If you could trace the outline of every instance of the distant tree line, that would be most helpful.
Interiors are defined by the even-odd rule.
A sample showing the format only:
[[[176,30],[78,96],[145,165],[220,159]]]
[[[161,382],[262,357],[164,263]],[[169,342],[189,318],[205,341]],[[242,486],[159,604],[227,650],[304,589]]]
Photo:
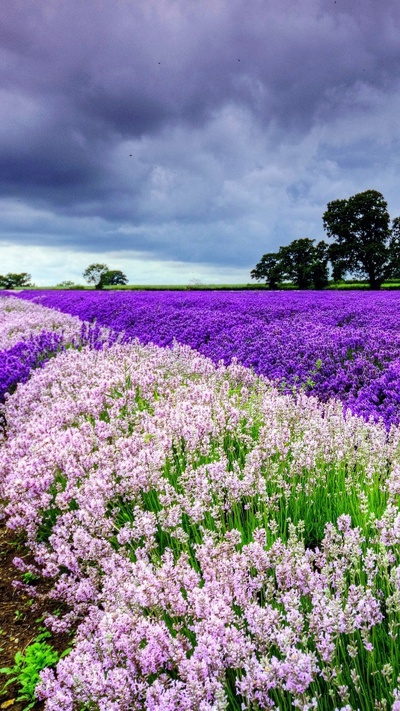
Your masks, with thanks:
[[[23,272],[24,273],[8,273],[4,276],[0,274],[0,289],[5,289],[9,290],[18,289],[25,287],[34,286],[31,282],[31,275],[27,273]]]
[[[83,276],[88,283],[94,285],[96,289],[102,289],[107,286],[125,285],[129,282],[126,276],[121,270],[110,270],[107,264],[93,263],[87,267],[83,273]],[[31,275],[25,272],[20,274],[9,273],[4,276],[0,275],[0,289],[10,290],[35,286],[31,282]],[[60,288],[69,289],[84,288],[83,286],[77,285],[70,280],[66,280],[57,285]]]
[[[367,280],[371,289],[379,289],[384,281],[400,279],[400,216],[393,219],[391,224],[386,202],[382,194],[374,190],[366,190],[347,199],[340,199],[329,202],[323,216],[323,224],[328,237],[333,240],[331,244],[303,237],[279,248],[278,252],[264,254],[251,273],[251,278],[266,283],[272,290],[287,280],[300,289],[314,288],[323,289],[329,284],[330,267],[334,283],[342,281],[349,275],[358,279]],[[111,286],[125,285],[129,282],[122,270],[112,270],[104,263],[91,263],[83,273],[84,279],[98,290]],[[19,274],[9,273],[4,276],[0,275],[0,289],[15,289],[33,286],[30,274],[24,272]],[[61,288],[84,288],[69,281],[57,285]]]
[[[391,224],[386,202],[380,192],[373,190],[368,190],[351,197],[330,202],[323,216],[323,224],[329,238],[334,240],[331,244],[306,238],[297,239],[288,245],[279,248],[278,252],[264,254],[259,262],[251,272],[251,278],[260,281],[265,281],[271,289],[277,288],[282,281],[290,281],[299,289],[313,288],[323,289],[329,283],[329,264],[331,265],[333,282],[340,282],[348,275],[367,281],[371,289],[379,289],[385,280],[400,278],[400,217],[395,217]]]
[[[94,285],[95,289],[100,290],[107,286],[127,285],[128,279],[124,273],[120,270],[110,270],[107,264],[99,263],[92,263],[87,267],[83,273],[84,279],[90,284]],[[74,284],[74,282],[68,280],[61,282],[58,286],[59,288],[70,289],[82,289],[86,287]]]

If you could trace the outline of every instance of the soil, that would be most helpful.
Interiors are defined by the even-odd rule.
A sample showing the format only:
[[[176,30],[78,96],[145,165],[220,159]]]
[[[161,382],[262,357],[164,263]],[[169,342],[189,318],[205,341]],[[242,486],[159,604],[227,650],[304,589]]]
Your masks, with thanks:
[[[13,558],[17,556],[29,563],[33,561],[21,538],[7,528],[4,521],[0,521],[0,668],[14,666],[14,657],[17,651],[23,652],[43,630],[43,617],[61,606],[58,602],[46,599],[46,594],[50,588],[49,581],[42,579],[31,584],[39,595],[38,601],[27,592],[16,589],[11,583],[15,580],[21,580],[21,574],[13,564]],[[19,690],[18,684],[11,684],[4,689],[4,685],[9,677],[0,673],[0,710],[23,711],[29,703],[28,701],[17,701]],[[70,638],[66,635],[54,635],[46,641],[54,647],[60,653],[70,645]],[[35,711],[44,710],[44,702],[38,702],[31,708]]]

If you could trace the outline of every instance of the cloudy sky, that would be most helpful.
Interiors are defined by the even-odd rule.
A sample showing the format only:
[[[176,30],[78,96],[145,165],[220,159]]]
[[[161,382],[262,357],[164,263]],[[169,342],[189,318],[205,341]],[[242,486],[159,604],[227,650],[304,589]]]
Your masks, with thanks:
[[[327,202],[373,188],[383,193],[392,218],[400,213],[400,3],[396,0],[0,0],[0,273],[29,271],[38,285],[55,284],[65,279],[83,283],[82,272],[90,262],[99,261],[126,273],[131,283],[247,283],[250,271],[262,254],[301,237],[324,239],[322,218]]]

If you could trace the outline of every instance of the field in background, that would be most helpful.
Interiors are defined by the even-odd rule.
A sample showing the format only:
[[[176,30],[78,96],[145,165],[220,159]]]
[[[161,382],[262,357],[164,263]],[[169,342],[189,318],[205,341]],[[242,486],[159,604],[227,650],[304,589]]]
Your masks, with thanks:
[[[228,365],[234,357],[243,365],[270,379],[285,392],[300,389],[325,401],[332,397],[338,398],[354,413],[377,420],[382,417],[387,426],[400,421],[400,294],[396,291],[283,291],[254,290],[244,291],[223,290],[147,291],[76,291],[39,290],[20,293],[18,297],[61,310],[85,321],[111,328],[129,341],[137,337],[143,343],[151,342],[161,346],[171,346],[175,340],[190,346],[217,363],[221,360]]]
[[[255,283],[239,284],[200,284],[174,285],[138,285],[132,284],[117,286],[108,286],[104,287],[103,291],[148,291],[158,290],[165,291],[226,291],[270,291],[268,287],[264,284]],[[348,281],[336,284],[332,283],[324,290],[368,290],[369,286],[367,282],[353,281]],[[95,291],[95,287],[87,285],[78,285],[65,289],[64,287],[52,286],[39,287],[35,286],[31,287],[25,287],[21,290],[56,290],[69,291],[80,290]],[[392,280],[381,285],[383,290],[400,289],[400,281]],[[280,285],[279,290],[299,290],[292,284],[286,283]]]

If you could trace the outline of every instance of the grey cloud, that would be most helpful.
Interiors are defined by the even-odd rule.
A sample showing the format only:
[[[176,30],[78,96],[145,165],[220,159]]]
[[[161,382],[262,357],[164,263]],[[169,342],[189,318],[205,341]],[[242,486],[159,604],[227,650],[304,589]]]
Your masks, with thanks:
[[[332,89],[349,87],[364,77],[372,84],[397,81],[400,52],[392,27],[400,18],[397,0],[385,0],[378,5],[371,1],[356,2],[352,0],[291,2],[209,0],[201,3],[153,1],[130,3],[88,1],[85,5],[75,0],[52,7],[48,0],[34,0],[26,13],[26,3],[7,4],[3,9],[4,23],[0,38],[9,54],[8,75],[22,90],[39,92],[44,98],[62,93],[73,104],[84,125],[86,115],[103,125],[103,130],[133,136],[154,130],[169,121],[199,121],[229,100],[247,105],[262,121],[279,120],[286,129],[287,123],[307,125]]]
[[[382,153],[384,133],[398,140],[396,97],[399,93],[400,5],[393,0],[319,0],[201,0],[85,0],[59,0],[0,0],[0,196],[18,197],[28,205],[49,211],[40,228],[7,224],[7,238],[26,244],[58,244],[66,248],[107,250],[111,239],[118,250],[132,249],[155,257],[237,264],[253,260],[260,249],[301,236],[292,231],[309,229],[309,236],[321,238],[321,209],[333,190],[358,190],[354,180],[369,179],[377,165],[382,173],[385,160],[394,175],[397,164],[388,144]]]

